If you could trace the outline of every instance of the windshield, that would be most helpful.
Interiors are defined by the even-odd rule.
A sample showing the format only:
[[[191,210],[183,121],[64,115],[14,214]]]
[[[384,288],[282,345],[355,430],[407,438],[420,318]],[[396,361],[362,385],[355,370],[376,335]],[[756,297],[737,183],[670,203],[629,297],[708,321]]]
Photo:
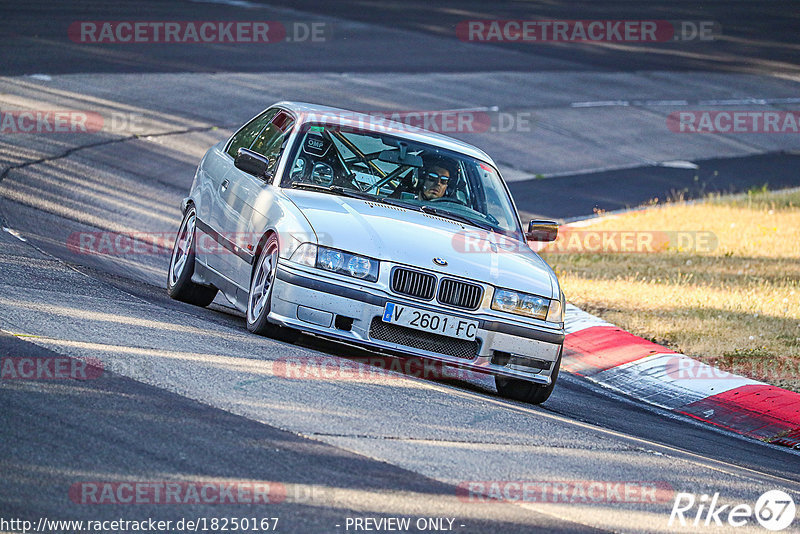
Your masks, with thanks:
[[[455,219],[489,230],[520,237],[519,223],[509,197],[497,171],[489,164],[459,153],[374,131],[354,131],[345,127],[306,123],[301,130],[281,185],[285,187],[305,188],[372,199]]]

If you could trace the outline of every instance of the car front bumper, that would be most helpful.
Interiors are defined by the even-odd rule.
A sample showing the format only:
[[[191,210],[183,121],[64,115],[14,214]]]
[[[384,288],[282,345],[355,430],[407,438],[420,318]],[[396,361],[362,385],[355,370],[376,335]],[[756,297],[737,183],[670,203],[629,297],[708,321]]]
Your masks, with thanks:
[[[317,270],[281,260],[275,277],[269,318],[272,322],[307,332],[382,351],[420,357],[477,372],[522,379],[545,385],[550,384],[552,372],[560,356],[564,338],[563,328],[556,324],[551,328],[536,327],[486,313],[484,309],[471,312],[454,309],[408,298],[389,292],[387,287],[362,284],[358,281],[329,276]],[[387,302],[403,304],[417,308],[478,321],[479,325],[475,343],[383,323],[381,319]]]

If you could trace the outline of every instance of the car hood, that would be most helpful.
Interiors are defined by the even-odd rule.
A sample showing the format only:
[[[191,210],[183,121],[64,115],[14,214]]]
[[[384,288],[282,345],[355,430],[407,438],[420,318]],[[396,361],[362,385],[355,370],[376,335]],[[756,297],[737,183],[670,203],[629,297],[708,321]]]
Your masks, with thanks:
[[[507,238],[497,246],[491,245],[504,237],[456,221],[394,206],[312,191],[288,190],[285,195],[302,211],[317,235],[319,244],[379,259],[464,278],[555,299],[554,275],[549,266],[525,244]],[[434,258],[444,259],[448,265],[440,266],[433,262]]]

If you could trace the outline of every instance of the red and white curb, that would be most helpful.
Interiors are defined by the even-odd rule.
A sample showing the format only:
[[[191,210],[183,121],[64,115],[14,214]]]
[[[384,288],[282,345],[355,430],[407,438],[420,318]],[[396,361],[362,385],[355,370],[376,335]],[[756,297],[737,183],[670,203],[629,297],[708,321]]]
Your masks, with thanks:
[[[800,448],[800,394],[740,376],[725,372],[627,332],[568,303],[566,313],[566,333],[562,369],[585,378],[604,387],[623,393],[651,404],[737,433],[792,448]]]

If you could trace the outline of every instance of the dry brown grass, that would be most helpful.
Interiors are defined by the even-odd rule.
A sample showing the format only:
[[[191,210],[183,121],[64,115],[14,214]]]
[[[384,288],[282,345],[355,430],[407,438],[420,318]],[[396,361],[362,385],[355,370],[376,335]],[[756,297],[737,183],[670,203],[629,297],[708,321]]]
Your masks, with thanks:
[[[713,198],[698,204],[675,204],[601,219],[583,229],[595,231],[711,231],[717,236],[718,246],[712,251],[694,251],[671,247],[656,253],[594,253],[580,254],[542,253],[558,274],[569,300],[578,306],[634,333],[710,364],[796,391],[800,391],[800,192],[782,193],[756,192],[742,198]]]

